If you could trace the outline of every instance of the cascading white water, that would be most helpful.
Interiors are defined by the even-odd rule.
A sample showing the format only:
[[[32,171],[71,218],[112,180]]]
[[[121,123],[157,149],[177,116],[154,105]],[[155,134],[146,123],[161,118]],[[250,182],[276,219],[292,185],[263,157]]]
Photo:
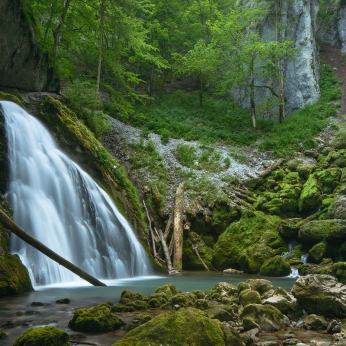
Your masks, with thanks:
[[[8,153],[10,176],[7,197],[14,211],[14,220],[25,230],[54,251],[90,274],[100,279],[112,279],[146,275],[151,272],[151,267],[145,252],[136,238],[129,224],[119,212],[110,198],[96,183],[90,176],[58,149],[52,137],[40,122],[13,102],[0,102],[3,110],[8,144]],[[12,235],[10,247],[11,251],[18,254],[28,269],[34,285],[44,285],[78,280],[78,277],[45,256],[16,237]]]

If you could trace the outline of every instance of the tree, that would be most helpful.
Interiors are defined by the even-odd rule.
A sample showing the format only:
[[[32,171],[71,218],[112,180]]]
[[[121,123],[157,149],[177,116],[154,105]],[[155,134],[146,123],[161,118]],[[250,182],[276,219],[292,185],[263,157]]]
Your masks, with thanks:
[[[100,80],[101,75],[102,55],[102,47],[103,43],[104,25],[104,12],[105,0],[101,0],[101,10],[100,15],[101,17],[100,34],[99,52],[98,63],[97,80],[96,85],[96,97],[97,99],[99,94]]]

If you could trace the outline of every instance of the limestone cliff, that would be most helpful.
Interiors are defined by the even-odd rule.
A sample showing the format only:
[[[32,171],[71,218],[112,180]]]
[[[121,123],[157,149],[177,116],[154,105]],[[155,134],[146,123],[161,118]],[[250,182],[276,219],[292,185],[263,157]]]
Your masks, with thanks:
[[[33,91],[46,91],[59,92],[60,87],[60,83],[49,60],[48,53],[42,50],[38,45],[35,38],[34,27],[34,20],[28,11],[24,10],[24,2],[21,0],[1,0],[0,6],[0,86]]]

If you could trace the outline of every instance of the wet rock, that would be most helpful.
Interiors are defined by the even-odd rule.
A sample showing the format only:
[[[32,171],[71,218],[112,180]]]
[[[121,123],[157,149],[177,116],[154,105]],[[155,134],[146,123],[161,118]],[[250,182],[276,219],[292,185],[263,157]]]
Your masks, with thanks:
[[[328,333],[332,333],[333,328],[338,325],[339,325],[337,321],[335,320],[334,320],[330,322],[327,327],[327,331]],[[340,330],[341,332],[341,327]]]
[[[332,334],[339,333],[340,333],[342,329],[340,325],[336,325],[331,331]]]
[[[191,308],[186,309],[181,309],[177,311],[171,311],[158,315],[148,322],[140,326],[128,333],[126,337],[116,342],[113,346],[146,345],[155,344],[157,345],[171,343],[182,346],[194,345],[215,346],[222,346],[226,345],[242,346],[242,341],[239,335],[233,328],[224,326],[217,320],[209,319],[204,312]]]
[[[296,345],[301,342],[299,341],[301,340],[299,340],[295,338],[290,338],[292,339],[287,339],[282,342],[282,346],[287,346]]]
[[[323,330],[327,329],[327,322],[323,316],[319,316],[314,314],[311,314],[304,319],[304,322],[303,327],[308,330]]]
[[[250,317],[260,326],[262,330],[271,331],[277,331],[284,327],[288,322],[287,317],[282,314],[279,310],[272,306],[268,305],[252,304],[248,304],[250,305],[245,306],[240,316],[242,320],[246,317]]]
[[[71,303],[71,299],[67,298],[62,299],[56,300],[56,304],[69,304]]]
[[[98,333],[114,331],[124,325],[123,321],[113,314],[111,311],[110,305],[106,303],[87,309],[80,309],[75,312],[73,317],[70,321],[68,325],[71,329],[83,332],[94,332]]]
[[[34,346],[70,346],[69,339],[69,334],[54,327],[44,327],[42,328],[31,328],[26,331],[14,342],[13,346],[29,346],[27,345]]]
[[[50,304],[39,302],[33,302],[32,301],[31,306],[46,306]]]
[[[335,277],[328,275],[309,274],[309,275],[298,278],[291,291],[302,308],[306,310],[307,313],[314,313],[329,317],[336,317],[345,318],[346,314],[346,286],[339,283]]]
[[[243,272],[235,269],[230,268],[228,269],[223,270],[223,273],[227,274],[231,274],[236,275],[243,274]]]

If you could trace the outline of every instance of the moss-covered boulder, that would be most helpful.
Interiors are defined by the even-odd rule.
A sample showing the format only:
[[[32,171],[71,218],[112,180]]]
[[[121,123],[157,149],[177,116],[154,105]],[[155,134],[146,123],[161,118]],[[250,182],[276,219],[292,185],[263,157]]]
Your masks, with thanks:
[[[216,319],[222,322],[226,322],[233,321],[237,318],[234,312],[232,307],[227,305],[215,305],[217,306],[212,306],[207,310],[205,311],[208,317],[212,319]]]
[[[283,276],[287,276],[290,274],[291,268],[289,262],[282,257],[280,256],[276,256],[268,260],[261,266],[260,271],[260,275],[265,276],[278,277]]]
[[[270,281],[263,279],[250,279],[245,282],[250,285],[252,289],[256,291],[262,296],[268,292],[273,291],[274,291],[274,287],[272,283]]]
[[[254,290],[250,289],[244,289],[246,290],[242,290],[239,294],[239,301],[242,306],[245,306],[249,304],[261,304],[261,298],[258,292]]]
[[[25,109],[24,105],[22,103],[19,99],[19,98],[14,95],[0,91],[0,101],[9,101],[15,103],[21,107]]]
[[[335,262],[337,263],[332,263],[322,266],[323,267],[311,268],[309,269],[309,273],[314,274],[322,274],[331,275],[335,277],[338,281],[342,283],[346,283],[346,262]]]
[[[229,345],[238,346],[242,346],[242,341],[239,335],[234,329],[224,330],[221,324],[218,320],[208,318],[206,314],[199,310],[188,308],[190,309],[181,309],[177,311],[171,311],[157,316],[150,321],[128,333],[126,337],[116,342],[113,346],[130,346],[159,345],[166,346],[170,345],[189,346],[195,346],[199,345],[208,346],[224,346]]]
[[[328,250],[328,245],[326,241],[323,241],[313,246],[309,251],[309,260],[314,263],[318,263],[317,264],[321,263],[323,259],[326,255]]]
[[[276,308],[270,305],[253,304],[249,304],[244,307],[244,309],[240,315],[240,319],[242,320],[245,318],[251,318],[260,326],[262,330],[271,331],[276,331],[282,329],[287,323],[287,318]]]
[[[328,317],[333,317],[346,318],[346,286],[338,282],[335,277],[328,275],[309,274],[309,275],[298,278],[292,289],[292,293],[295,297],[302,308],[308,313],[313,314],[317,314]]]
[[[54,327],[47,326],[49,327],[35,328],[31,328],[25,331],[13,344],[13,346],[70,346],[69,339],[69,334]]]
[[[212,248],[208,247],[200,235],[196,233],[191,231],[184,239],[183,248],[183,265],[184,269],[189,270],[205,270],[205,268],[201,261],[195,252],[194,247],[196,247],[201,258],[208,268],[212,268]]]
[[[299,223],[303,220],[299,218],[293,218],[291,219],[286,219],[281,222],[278,228],[279,235],[284,239],[292,240],[293,239],[298,239]]]
[[[299,210],[302,212],[308,212],[317,209],[321,204],[321,193],[320,186],[317,179],[316,180],[315,174],[313,174],[309,176],[309,177],[305,184],[304,183],[303,189],[300,196],[299,203]]]
[[[158,287],[150,297],[148,301],[149,306],[152,308],[158,308],[171,303],[172,297],[178,293],[177,288],[172,284],[165,284],[165,285]]]
[[[178,291],[175,285],[170,283],[171,284],[166,284],[157,288],[154,292],[155,293],[164,293],[172,297],[178,293]]]
[[[221,282],[217,284],[208,292],[208,293],[206,297],[208,300],[212,300],[221,301],[225,298],[233,298],[237,295],[238,291],[237,287],[233,285],[226,282]]]
[[[4,252],[1,254],[0,252],[0,298],[13,295],[17,295],[29,291],[33,291],[33,289],[27,268],[23,265],[20,259],[17,255],[12,255]],[[1,231],[0,236],[1,238]]]
[[[328,322],[326,320],[323,316],[319,316],[315,314],[310,314],[312,315],[308,315],[304,320],[304,322],[303,327],[308,330],[323,330],[327,329]]]
[[[239,222],[235,222],[230,225],[225,232],[221,234],[213,249],[213,257],[212,262],[214,267],[219,270],[223,270],[229,268],[240,268],[238,260],[243,251],[249,247],[260,242],[270,247],[262,237],[267,231],[274,233],[279,238],[277,227],[281,220],[278,216],[266,215],[262,212],[256,211],[257,212],[245,213]],[[273,243],[273,238],[270,236],[270,242]]]
[[[272,296],[264,300],[263,303],[265,305],[269,304],[275,307],[279,310],[284,314],[295,311],[298,309],[297,300],[293,295],[282,288],[278,287],[275,291]]]
[[[143,297],[140,293],[136,293],[126,289],[122,291],[121,294],[119,302],[122,304],[126,304],[130,302],[131,301],[143,301]]]
[[[336,188],[339,183],[341,175],[341,169],[339,168],[328,168],[328,169],[318,172],[314,173],[319,182],[322,187],[323,193],[327,194],[332,192]]]
[[[253,245],[242,251],[238,259],[239,267],[246,273],[252,273],[254,274],[259,273],[262,266],[268,259],[272,258],[275,254],[274,250],[268,246],[262,243],[262,244]]]
[[[191,307],[195,305],[197,300],[197,298],[193,293],[189,292],[181,292],[172,297],[172,305],[178,305],[181,307]]]
[[[298,234],[299,240],[304,243],[316,244],[324,240],[331,241],[343,241],[346,237],[346,221],[342,220],[315,220],[306,223],[303,225],[301,227]]]
[[[106,303],[87,309],[80,309],[75,312],[73,318],[69,322],[68,326],[72,329],[77,331],[86,332],[93,332],[100,333],[113,331],[120,328],[124,324],[123,321],[116,316],[111,312],[111,306]]]

